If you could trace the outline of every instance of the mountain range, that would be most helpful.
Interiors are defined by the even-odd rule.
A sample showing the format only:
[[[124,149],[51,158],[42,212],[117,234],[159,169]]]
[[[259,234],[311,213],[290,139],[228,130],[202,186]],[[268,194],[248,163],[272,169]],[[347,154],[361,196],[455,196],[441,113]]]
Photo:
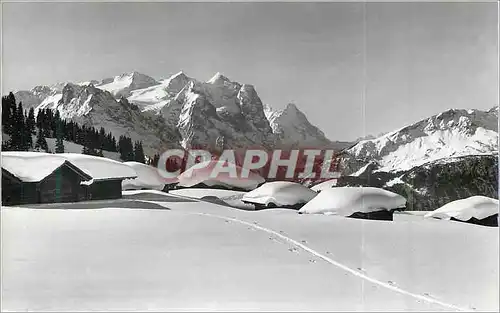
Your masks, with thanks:
[[[407,210],[434,210],[448,202],[476,195],[498,198],[498,106],[486,111],[476,110],[451,109],[397,130],[385,134],[377,138],[362,140],[343,152],[341,163],[342,177],[337,181],[337,186],[368,186],[384,188],[400,194],[408,200]]]
[[[339,185],[350,186],[377,186],[392,190],[413,199],[418,199],[416,209],[429,209],[445,201],[455,200],[468,195],[478,194],[498,198],[498,106],[486,111],[474,109],[450,109],[401,128],[375,137],[370,135],[355,142],[330,141],[319,128],[311,124],[295,103],[291,103],[281,110],[274,110],[262,101],[253,85],[235,82],[218,72],[206,82],[187,76],[182,70],[166,79],[158,80],[137,72],[126,73],[110,78],[79,83],[61,83],[50,86],[37,86],[30,90],[15,92],[16,99],[23,102],[25,108],[33,107],[36,111],[45,108],[57,109],[64,118],[71,119],[88,126],[103,127],[117,136],[122,134],[143,142],[145,152],[150,155],[160,152],[164,149],[198,147],[217,149],[244,148],[249,147],[270,149],[285,148],[331,148],[342,151],[340,166],[343,175],[339,181]]]
[[[33,107],[37,111],[44,108],[57,109],[63,118],[71,119],[85,125],[104,128],[117,136],[126,135],[135,140],[142,140],[146,154],[160,153],[164,149],[176,147],[240,148],[249,146],[270,149],[281,147],[298,147],[305,146],[342,148],[348,146],[349,142],[331,142],[317,126],[312,125],[295,104],[289,104],[284,110],[275,111],[263,103],[253,85],[233,81],[218,72],[209,80],[204,82],[188,76],[182,71],[166,79],[158,80],[146,75],[136,72],[122,74],[115,77],[78,83],[61,83],[49,86],[37,86],[29,90],[15,92],[16,99],[22,102],[25,108]]]

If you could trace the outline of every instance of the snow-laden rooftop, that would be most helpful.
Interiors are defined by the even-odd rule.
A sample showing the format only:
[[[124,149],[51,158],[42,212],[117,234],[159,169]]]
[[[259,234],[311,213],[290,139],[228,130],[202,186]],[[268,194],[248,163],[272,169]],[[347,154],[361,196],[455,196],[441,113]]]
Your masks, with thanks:
[[[248,177],[243,177],[242,172],[244,169],[237,165],[229,162],[225,163],[224,161],[211,160],[195,164],[195,165],[189,168],[184,172],[178,176],[179,182],[179,186],[188,187],[194,186],[198,184],[203,183],[209,186],[220,185],[228,187],[250,190],[255,189],[257,186],[265,181],[259,174],[249,171]],[[222,170],[219,174],[217,169],[220,167],[222,169],[232,169],[234,175],[230,175],[226,170]]]
[[[499,200],[483,196],[474,196],[467,198],[450,202],[439,208],[425,215],[426,218],[430,218],[449,219],[454,218],[463,221],[467,221],[473,218],[480,220],[499,213]]]
[[[344,216],[349,216],[357,212],[366,213],[383,210],[390,210],[404,207],[406,203],[406,199],[398,194],[379,188],[371,187],[337,187],[322,190],[319,195],[302,207],[299,212],[303,213],[318,214],[330,214]]]
[[[134,169],[120,162],[105,158],[75,153],[68,153],[54,154],[35,152],[13,151],[1,152],[2,167],[23,181],[28,182],[36,182],[41,180],[49,175],[66,161],[68,161],[90,176],[96,181],[100,180],[133,178],[138,177]]]
[[[134,169],[137,174],[137,177],[133,179],[127,179],[122,182],[122,189],[140,189],[145,188],[158,190],[162,190],[164,187],[166,182],[159,174],[157,168],[142,163],[136,162],[124,162],[124,164]]]
[[[23,153],[21,152],[2,152],[2,159],[1,157],[2,168],[6,170],[16,177],[25,182],[38,182],[42,180],[53,172],[65,162],[68,161],[63,157],[58,155],[54,155],[51,157],[47,157],[49,154],[30,152]]]

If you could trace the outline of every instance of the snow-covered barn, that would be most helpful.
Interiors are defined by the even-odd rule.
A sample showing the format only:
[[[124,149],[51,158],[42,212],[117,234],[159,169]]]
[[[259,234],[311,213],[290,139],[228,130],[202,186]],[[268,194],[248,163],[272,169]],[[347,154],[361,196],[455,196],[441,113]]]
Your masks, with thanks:
[[[72,202],[101,199],[114,199],[121,198],[121,184],[123,179],[136,177],[135,171],[129,167],[119,162],[104,158],[86,155],[66,153],[62,154],[52,154],[33,152],[2,152],[2,204],[7,205],[37,203]]]

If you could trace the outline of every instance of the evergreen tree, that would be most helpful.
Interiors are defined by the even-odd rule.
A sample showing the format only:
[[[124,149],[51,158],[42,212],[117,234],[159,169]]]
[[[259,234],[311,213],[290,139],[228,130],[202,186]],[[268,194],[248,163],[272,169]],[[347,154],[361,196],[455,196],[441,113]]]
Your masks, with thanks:
[[[10,140],[6,141],[2,141],[2,143],[1,150],[4,151],[9,151],[11,150],[10,141]]]
[[[9,95],[2,97],[2,121],[3,131],[11,137],[10,141],[2,143],[2,149],[17,150],[27,150],[32,149],[33,145],[32,135],[36,135],[35,148],[38,150],[48,151],[48,147],[46,141],[47,137],[56,137],[56,153],[60,153],[64,151],[64,146],[63,141],[65,140],[82,145],[85,153],[95,155],[100,155],[104,150],[116,152],[120,152],[121,158],[127,161],[137,160],[139,162],[145,162],[144,154],[141,141],[134,144],[129,137],[121,136],[119,143],[111,132],[107,133],[104,127],[97,129],[93,127],[82,126],[72,121],[66,121],[61,119],[59,111],[48,109],[40,109],[36,115],[32,107],[25,116],[22,103],[16,104],[15,95],[11,92]]]
[[[82,153],[85,154],[96,156],[100,153],[95,149],[94,134],[93,128],[87,129],[89,128],[85,128],[84,139],[83,147],[82,149]]]
[[[142,145],[142,142],[138,141],[135,142],[134,151],[134,159],[136,162],[145,163],[145,157]]]
[[[52,137],[51,128],[52,116],[52,112],[50,109],[46,109],[45,108],[42,122],[42,126],[43,132],[45,137],[51,138]]]
[[[133,146],[131,138],[121,135],[118,144],[118,149],[120,154],[120,158],[124,161],[133,161],[135,160],[134,153],[134,146]]]
[[[56,130],[56,142],[55,153],[63,153],[65,152],[63,138],[63,126],[64,126],[61,120],[58,120]]]
[[[102,127],[101,127],[98,134],[98,146],[101,150],[106,148],[106,133],[104,128]]]
[[[51,123],[51,129],[53,136],[55,136],[57,139],[57,127],[60,125],[58,125],[61,120],[59,111],[57,110],[55,110],[55,111],[52,118]]]
[[[2,97],[2,121],[3,131],[8,134],[11,135],[13,132],[13,124],[15,117],[16,113],[15,115],[16,107],[15,98],[12,92],[10,92],[8,96],[6,96]]]
[[[25,116],[25,127],[22,129],[24,141],[24,145],[23,150],[31,150],[33,147],[33,142],[32,135],[33,135],[30,127],[28,127],[28,120],[29,116]]]
[[[24,121],[24,116],[22,103],[19,104],[13,116],[13,121],[11,139],[11,148],[16,151],[21,151],[26,150],[26,145]]]
[[[36,133],[36,128],[35,130],[36,124],[36,122],[33,108],[30,108],[27,119],[26,120],[26,127],[31,134],[35,135]]]
[[[48,146],[45,138],[43,135],[43,130],[40,128],[38,128],[38,132],[36,141],[35,146],[35,150],[38,151],[43,151],[48,152]]]
[[[151,162],[148,164],[154,167],[157,167],[158,165],[158,161],[159,163],[160,156],[159,154],[155,154],[149,161]]]

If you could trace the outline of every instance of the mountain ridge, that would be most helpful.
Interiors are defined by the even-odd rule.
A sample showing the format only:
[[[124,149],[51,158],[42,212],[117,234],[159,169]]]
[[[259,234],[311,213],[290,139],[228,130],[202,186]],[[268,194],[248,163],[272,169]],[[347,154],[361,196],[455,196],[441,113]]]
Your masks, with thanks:
[[[139,137],[137,129],[147,138],[143,139],[147,153],[157,153],[163,145],[151,137],[158,136],[157,128],[168,131],[170,141],[175,141],[185,148],[202,145],[216,147],[223,143],[225,149],[249,146],[260,147],[268,149],[301,145],[312,146],[319,144],[326,145],[332,144],[317,127],[310,124],[305,115],[296,107],[295,119],[282,120],[278,118],[270,123],[265,112],[265,107],[253,85],[233,81],[219,72],[205,82],[200,81],[188,76],[182,70],[161,81],[134,71],[101,80],[92,80],[77,84],[68,82],[55,84],[51,86],[38,86],[28,91],[19,91],[14,94],[25,104],[25,108],[34,107],[36,111],[45,108],[60,110],[63,117],[101,125],[105,122],[111,125],[105,128],[116,131],[115,136],[130,135],[134,140]],[[201,105],[186,94],[198,94],[205,103],[205,110],[189,110],[191,106],[197,107]],[[215,109],[215,114],[211,114],[211,120],[207,121],[204,117],[184,116],[188,114],[204,114],[213,110],[208,110],[209,105]],[[131,106],[128,110],[118,110],[119,114],[112,114],[111,110],[104,110],[104,105],[113,108]],[[93,112],[94,108],[100,108],[101,117]],[[273,130],[286,130],[286,136],[281,133],[277,134]],[[286,138],[297,138],[291,145]],[[216,127],[208,131],[204,126]],[[312,130],[305,136],[303,130]],[[282,124],[291,122],[292,126]],[[129,121],[140,123],[135,125]]]

